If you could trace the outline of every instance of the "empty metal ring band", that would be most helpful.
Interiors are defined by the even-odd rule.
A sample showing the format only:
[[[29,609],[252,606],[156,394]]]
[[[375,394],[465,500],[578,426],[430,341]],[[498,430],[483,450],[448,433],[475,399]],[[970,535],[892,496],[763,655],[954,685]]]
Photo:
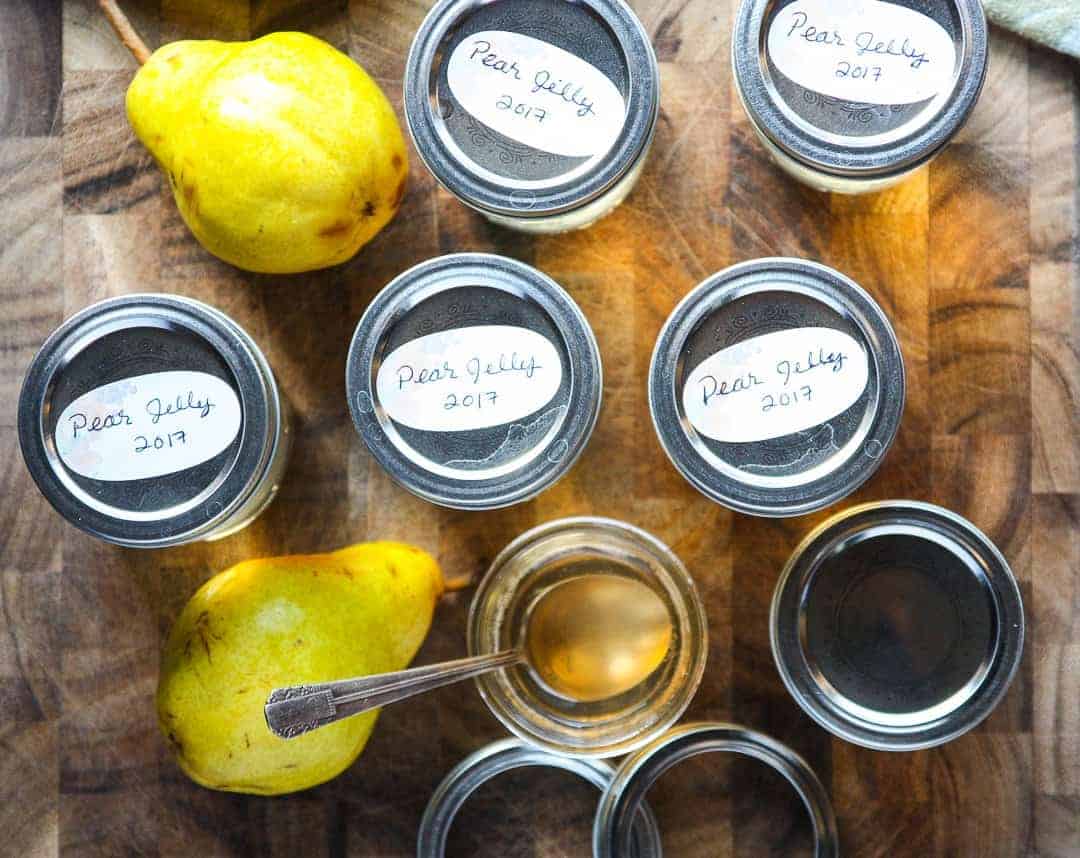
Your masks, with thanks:
[[[575,774],[605,792],[615,776],[615,770],[608,764],[597,759],[562,756],[545,751],[520,740],[509,739],[492,743],[466,758],[453,769],[436,789],[428,803],[421,821],[417,849],[417,858],[442,858],[450,828],[458,810],[476,789],[499,774],[518,768],[531,767],[558,768]],[[654,817],[647,805],[641,802],[635,812],[629,839],[633,846],[626,854],[644,858],[660,858],[661,851],[659,831]]]
[[[644,806],[645,795],[655,782],[668,770],[688,758],[710,752],[738,753],[761,761],[781,774],[799,794],[810,816],[813,828],[816,858],[837,858],[839,851],[836,821],[828,795],[820,781],[804,760],[788,747],[765,735],[741,726],[722,723],[689,724],[674,729],[626,759],[619,768],[598,809],[593,836],[593,858],[617,858],[625,854],[632,835],[629,823]]]

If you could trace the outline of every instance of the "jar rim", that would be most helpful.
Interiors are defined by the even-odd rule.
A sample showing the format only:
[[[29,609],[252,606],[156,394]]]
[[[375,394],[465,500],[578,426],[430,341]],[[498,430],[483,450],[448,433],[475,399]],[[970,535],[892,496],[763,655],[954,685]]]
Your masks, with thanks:
[[[667,732],[623,761],[599,805],[593,831],[593,858],[615,858],[624,854],[631,835],[631,825],[644,801],[648,791],[664,773],[689,758],[707,753],[736,753],[756,759],[778,772],[796,790],[811,818],[816,858],[836,858],[839,854],[839,841],[836,819],[827,791],[806,761],[792,749],[767,735],[737,724],[718,722],[702,722],[682,725]]]
[[[602,793],[607,790],[615,775],[615,770],[609,763],[593,758],[567,756],[546,751],[520,739],[510,738],[494,742],[472,753],[456,765],[444,778],[430,798],[420,822],[417,849],[417,858],[442,858],[451,826],[460,808],[477,789],[500,774],[525,767],[538,767],[560,769],[576,775],[597,788]],[[661,854],[659,831],[653,811],[643,802],[632,824],[635,850],[631,854],[639,858],[658,858]]]

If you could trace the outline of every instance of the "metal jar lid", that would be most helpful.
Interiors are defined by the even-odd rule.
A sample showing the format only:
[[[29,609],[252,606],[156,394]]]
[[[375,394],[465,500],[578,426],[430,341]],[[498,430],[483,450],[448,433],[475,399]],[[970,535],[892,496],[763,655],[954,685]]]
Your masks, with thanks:
[[[598,416],[603,387],[599,350],[587,320],[570,296],[550,278],[524,263],[490,254],[455,254],[429,260],[401,274],[379,293],[361,318],[352,341],[346,371],[347,397],[355,426],[373,456],[394,480],[415,494],[437,504],[460,509],[492,509],[531,499],[566,473],[584,449]]]
[[[648,791],[664,773],[689,758],[706,753],[734,753],[753,758],[771,767],[786,779],[802,799],[812,822],[816,858],[834,858],[839,855],[837,824],[828,794],[818,778],[803,758],[785,745],[766,735],[738,725],[722,723],[698,723],[675,728],[624,760],[601,800],[594,825],[593,842],[593,858],[618,858],[627,854],[634,828]]]
[[[29,470],[45,497],[71,523],[108,542],[135,547],[161,547],[211,537],[252,501],[278,458],[282,446],[283,410],[271,369],[252,339],[226,315],[198,301],[171,295],[143,294],[109,299],[88,307],[63,323],[46,341],[29,368],[20,396],[18,422],[20,445]]]
[[[740,98],[754,126],[783,152],[813,169],[839,176],[882,177],[912,169],[930,159],[958,132],[973,109],[985,80],[988,58],[987,26],[980,0],[743,0],[737,16],[732,42],[735,79]]]
[[[554,754],[517,739],[507,739],[490,744],[467,757],[451,771],[433,793],[421,820],[417,850],[417,858],[442,858],[451,825],[458,811],[471,794],[484,784],[504,772],[527,767],[540,767],[561,769],[576,775],[604,792],[611,783],[616,771],[608,764],[599,760]],[[641,803],[633,818],[629,838],[630,846],[624,854],[629,858],[658,858],[661,854],[659,831],[653,814],[647,804]]]
[[[542,217],[572,210],[598,197],[624,176],[647,150],[653,135],[659,108],[659,70],[647,33],[628,5],[617,0],[439,0],[420,27],[407,60],[404,88],[405,116],[419,155],[440,183],[469,206],[491,213],[521,218]]]
[[[882,310],[865,291],[848,278],[822,265],[798,259],[768,258],[736,265],[706,279],[677,306],[660,333],[653,355],[649,379],[650,410],[661,444],[680,473],[703,493],[731,509],[763,516],[794,516],[821,509],[854,491],[875,472],[898,430],[905,397],[905,370],[896,337]]]
[[[942,744],[973,728],[990,713],[1005,693],[1018,666],[1023,647],[1024,621],[1020,591],[1005,559],[985,535],[962,517],[934,505],[910,501],[893,501],[857,506],[832,518],[810,534],[789,560],[775,591],[770,618],[772,651],[783,681],[802,708],[825,729],[853,743],[882,750],[914,750]]]

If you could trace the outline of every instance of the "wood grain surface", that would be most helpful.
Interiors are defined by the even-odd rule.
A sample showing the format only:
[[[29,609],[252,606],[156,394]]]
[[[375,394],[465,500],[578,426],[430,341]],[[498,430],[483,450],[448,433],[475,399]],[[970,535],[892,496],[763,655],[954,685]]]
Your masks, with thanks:
[[[157,732],[152,702],[160,643],[185,600],[213,573],[251,556],[326,550],[370,537],[406,539],[435,552],[448,571],[481,573],[497,550],[525,528],[566,514],[596,513],[626,519],[659,535],[685,560],[708,603],[710,666],[687,718],[736,720],[772,734],[809,758],[834,798],[845,856],[890,857],[1080,856],[1080,358],[1078,354],[1078,66],[995,30],[989,83],[968,127],[939,159],[897,189],[865,198],[830,197],[795,185],[772,166],[755,140],[734,94],[727,55],[735,0],[633,0],[662,61],[663,103],[657,140],[641,183],[621,210],[584,233],[530,239],[491,226],[439,189],[412,152],[409,193],[396,220],[349,265],[297,278],[247,275],[214,260],[191,239],[152,160],[130,133],[121,105],[134,67],[89,0],[4,0],[0,5],[0,397],[0,853],[13,856],[408,856],[422,809],[443,774],[471,750],[504,735],[471,687],[448,689],[385,713],[361,761],[333,783],[285,799],[211,793],[189,782],[175,766]],[[880,301],[900,334],[911,392],[899,437],[877,477],[844,504],[899,496],[939,502],[970,518],[1002,547],[1021,583],[1031,629],[1020,674],[999,710],[977,730],[936,751],[894,755],[861,750],[817,729],[785,693],[769,654],[766,612],[778,572],[794,546],[826,513],[779,522],[733,514],[697,495],[666,461],[650,426],[644,379],[654,339],[674,304],[702,278],[732,263],[765,255],[795,255],[823,261],[853,276]],[[100,298],[135,291],[167,291],[210,301],[241,323],[263,347],[297,413],[296,449],[279,499],[252,527],[222,542],[145,553],[102,545],[62,522],[35,489],[17,450],[14,407],[22,375],[41,341],[69,314]],[[406,267],[438,254],[464,250],[496,251],[532,263],[570,289],[596,329],[605,365],[604,407],[589,449],[567,478],[535,501],[503,512],[467,513],[437,510],[395,487],[366,454],[349,421],[343,391],[344,363],[354,324],[376,291]],[[242,38],[288,27],[311,31],[350,53],[376,77],[399,109],[403,59],[428,0],[126,0],[133,19],[152,46],[191,35]],[[788,788],[755,764],[703,758],[667,774],[651,796],[670,856],[808,855],[808,824]],[[596,794],[567,775],[530,771],[500,777],[464,807],[451,836],[451,856],[585,856]],[[463,655],[468,592],[445,598],[419,663]]]

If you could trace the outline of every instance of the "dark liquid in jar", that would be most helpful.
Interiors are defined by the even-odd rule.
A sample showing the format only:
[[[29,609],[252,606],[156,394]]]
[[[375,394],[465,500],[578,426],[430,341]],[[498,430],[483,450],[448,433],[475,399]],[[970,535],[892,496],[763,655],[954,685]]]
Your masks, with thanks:
[[[840,695],[856,705],[882,713],[898,714],[918,712],[941,703],[963,691],[955,705],[973,693],[996,648],[997,628],[992,599],[984,577],[974,557],[961,555],[925,538],[899,534],[869,536],[842,549],[823,561],[805,597],[804,647],[810,664]]]

